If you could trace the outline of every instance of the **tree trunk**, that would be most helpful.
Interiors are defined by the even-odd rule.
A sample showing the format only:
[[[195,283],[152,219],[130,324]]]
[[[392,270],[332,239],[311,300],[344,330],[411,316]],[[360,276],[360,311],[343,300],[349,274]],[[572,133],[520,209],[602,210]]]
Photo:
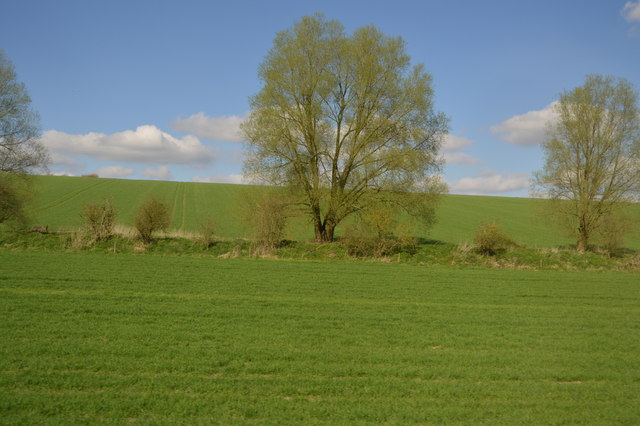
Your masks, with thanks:
[[[315,235],[316,242],[332,242],[334,239],[335,224],[330,221],[325,220],[324,222],[320,221],[321,220],[316,220],[314,225]]]
[[[582,253],[588,250],[588,234],[582,225],[578,230],[578,238],[576,246],[576,250]]]

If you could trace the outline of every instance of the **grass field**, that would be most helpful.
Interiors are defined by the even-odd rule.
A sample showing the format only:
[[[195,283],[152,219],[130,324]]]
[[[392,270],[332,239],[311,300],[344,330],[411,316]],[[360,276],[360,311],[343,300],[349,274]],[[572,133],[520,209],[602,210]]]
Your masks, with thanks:
[[[343,424],[476,423],[505,424],[640,424],[640,288],[637,274],[458,269],[347,262],[305,262],[136,255],[0,250],[0,422],[10,424],[63,423],[237,423],[280,424],[339,423]]]
[[[152,195],[165,199],[173,208],[173,228],[178,231],[191,232],[197,230],[198,222],[210,216],[218,222],[219,236],[230,238],[244,237],[243,229],[236,217],[235,207],[236,201],[244,192],[261,191],[261,187],[240,185],[128,180],[118,179],[36,176],[37,195],[34,206],[34,222],[41,225],[49,225],[52,230],[77,228],[81,222],[79,215],[83,205],[89,202],[111,197],[119,213],[119,222],[131,225],[134,211],[143,200]],[[471,241],[478,225],[489,221],[498,220],[506,232],[519,243],[534,247],[551,247],[575,243],[558,235],[557,231],[543,220],[536,220],[541,200],[518,198],[447,195],[438,210],[438,222],[428,235],[422,237],[458,244]],[[299,240],[309,239],[313,236],[311,227],[303,217],[293,221],[288,232],[288,238]],[[626,239],[626,247],[640,251],[640,233]],[[635,206],[633,214],[640,218],[640,206]]]

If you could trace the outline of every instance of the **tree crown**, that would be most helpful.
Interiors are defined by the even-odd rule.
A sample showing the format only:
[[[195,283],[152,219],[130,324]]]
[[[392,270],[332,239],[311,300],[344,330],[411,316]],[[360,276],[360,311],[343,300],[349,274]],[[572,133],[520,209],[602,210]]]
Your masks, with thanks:
[[[347,37],[341,23],[317,15],[304,17],[290,29],[277,34],[272,47],[259,69],[259,76],[263,83],[262,89],[250,100],[252,111],[243,129],[248,141],[249,154],[244,171],[261,181],[297,189],[314,216],[324,215],[336,224],[346,216],[363,208],[368,194],[382,191],[429,192],[436,187],[433,177],[440,171],[441,163],[438,152],[447,129],[447,117],[434,111],[431,78],[422,65],[411,66],[404,42],[400,37],[388,37],[373,26],[362,27]]]
[[[17,81],[17,77],[13,66],[0,48],[0,172],[21,173],[28,173],[41,168],[45,168],[49,158],[45,149],[39,142],[39,115],[31,109],[31,99],[24,84]]]

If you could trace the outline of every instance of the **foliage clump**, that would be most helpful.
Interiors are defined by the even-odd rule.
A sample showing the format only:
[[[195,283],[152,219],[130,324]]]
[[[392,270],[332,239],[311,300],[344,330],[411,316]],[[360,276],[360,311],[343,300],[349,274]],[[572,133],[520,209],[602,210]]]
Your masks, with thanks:
[[[0,173],[0,223],[8,222],[12,221],[19,225],[23,225],[27,222],[26,205],[29,198],[28,182],[19,176],[7,173]]]
[[[483,255],[494,256],[510,247],[516,246],[513,241],[506,233],[502,231],[499,225],[495,222],[485,224],[481,224],[478,228],[474,236],[474,245],[476,250]]]
[[[217,226],[216,221],[210,217],[200,222],[199,221],[198,232],[198,239],[201,244],[204,248],[209,248],[216,244],[216,238]]]
[[[145,243],[149,243],[153,241],[153,234],[159,231],[165,231],[169,228],[171,221],[170,209],[167,203],[154,197],[150,197],[140,206],[135,215],[134,220],[134,226],[140,239]]]
[[[598,232],[595,239],[609,256],[613,256],[619,253],[624,243],[624,238],[635,231],[636,225],[632,219],[623,212],[618,210],[610,213],[602,218],[598,227]]]
[[[46,166],[49,161],[49,155],[39,138],[40,129],[39,122],[39,116],[36,111],[31,108],[31,99],[24,83],[19,82],[13,65],[0,48],[0,173],[10,173],[18,175],[25,175],[39,171],[46,171]]]
[[[113,234],[113,230],[115,223],[117,213],[110,199],[106,199],[102,202],[93,202],[85,205],[80,215],[83,220],[88,231],[95,241],[107,241]]]
[[[401,209],[391,203],[378,201],[374,207],[360,212],[355,223],[348,227],[342,239],[350,256],[361,257],[381,257],[395,254],[401,251],[414,251],[416,243],[415,238],[411,236],[411,227],[408,221],[400,219]]]
[[[250,233],[254,243],[258,248],[268,250],[276,248],[280,245],[284,238],[284,234],[290,213],[290,208],[291,202],[281,191],[265,191],[265,193],[248,195],[241,200],[240,210],[240,216],[243,220]]]

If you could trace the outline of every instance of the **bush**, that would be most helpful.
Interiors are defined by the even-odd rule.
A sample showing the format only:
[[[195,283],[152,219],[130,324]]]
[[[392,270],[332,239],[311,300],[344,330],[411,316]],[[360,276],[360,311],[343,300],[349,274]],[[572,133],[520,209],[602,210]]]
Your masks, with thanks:
[[[363,257],[382,257],[398,253],[402,251],[415,251],[415,238],[410,236],[411,227],[408,223],[399,220],[399,212],[391,206],[379,202],[375,208],[371,208],[359,215],[355,224],[348,227],[342,239],[350,256]]]
[[[479,226],[474,237],[474,242],[476,250],[481,254],[486,255],[493,256],[506,249],[515,245],[515,243],[502,231],[497,223],[493,222],[487,224],[483,224]]]
[[[285,195],[279,191],[273,190],[258,194],[249,194],[239,201],[241,202],[239,216],[244,220],[244,225],[248,228],[252,235],[254,243],[258,248],[268,250],[278,247],[284,238],[284,233],[290,213],[289,210],[290,202]]]
[[[635,224],[633,220],[622,211],[615,211],[605,216],[602,220],[596,236],[596,241],[598,241],[602,247],[610,257],[619,253],[624,243],[625,236],[633,234],[635,230]]]
[[[0,223],[9,222],[14,222],[21,227],[26,225],[27,217],[25,208],[29,198],[29,183],[27,179],[13,174],[4,173],[0,173]]]
[[[110,199],[105,199],[102,203],[96,202],[90,203],[85,205],[80,215],[85,223],[88,232],[91,234],[95,241],[107,241],[112,235],[117,213],[113,207]]]
[[[381,237],[364,235],[354,228],[348,228],[342,240],[346,246],[348,255],[358,257],[380,257],[392,255],[407,250],[411,252],[415,251],[415,243],[412,239],[408,239],[391,236],[385,236]]]
[[[170,211],[169,206],[165,202],[154,197],[150,197],[139,208],[136,213],[134,219],[134,226],[140,239],[145,243],[149,243],[153,241],[153,234],[158,231],[163,231],[167,230],[171,222]]]
[[[217,228],[214,218],[209,218],[199,223],[199,240],[202,245],[206,248],[212,247],[215,243],[215,236]]]

